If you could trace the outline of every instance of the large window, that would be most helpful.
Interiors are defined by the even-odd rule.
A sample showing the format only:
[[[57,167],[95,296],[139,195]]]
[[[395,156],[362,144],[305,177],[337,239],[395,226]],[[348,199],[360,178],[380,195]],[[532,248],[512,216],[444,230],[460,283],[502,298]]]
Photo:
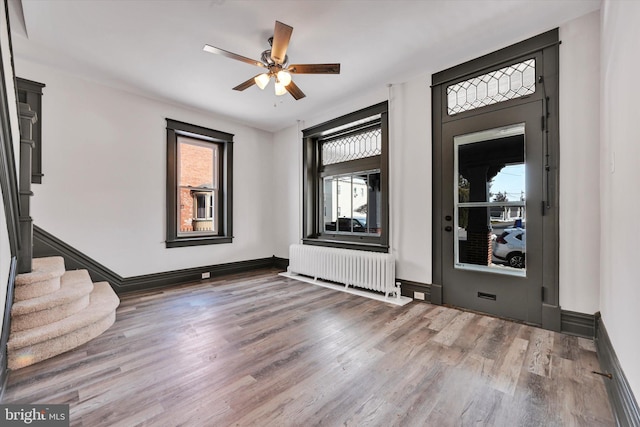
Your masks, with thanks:
[[[385,102],[314,127],[303,131],[304,143],[304,184],[305,236],[304,243],[309,244],[381,251],[388,251],[388,166],[387,103]]]
[[[232,242],[231,211],[232,206],[231,193],[233,135],[172,120],[167,119],[167,247],[175,247]]]

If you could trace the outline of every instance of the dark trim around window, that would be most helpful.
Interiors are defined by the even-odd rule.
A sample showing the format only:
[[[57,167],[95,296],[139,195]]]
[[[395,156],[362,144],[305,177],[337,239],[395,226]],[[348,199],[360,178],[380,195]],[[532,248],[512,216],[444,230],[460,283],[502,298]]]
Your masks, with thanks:
[[[166,194],[166,248],[227,243],[231,243],[233,238],[232,230],[233,180],[233,134],[197,126],[167,118],[167,171]],[[184,136],[218,144],[220,148],[221,164],[219,180],[220,184],[219,189],[222,195],[221,201],[218,205],[218,232],[214,235],[178,236],[177,223],[177,136]]]
[[[303,130],[303,244],[380,252],[388,252],[389,246],[388,240],[389,232],[389,175],[388,152],[389,141],[388,134],[388,103],[386,101],[355,112]],[[365,236],[336,234],[323,232],[320,212],[323,194],[321,190],[322,184],[319,179],[321,175],[320,158],[320,147],[319,140],[333,130],[370,117],[380,113],[380,126],[382,133],[382,150],[379,163],[381,178],[382,208],[381,215],[381,222],[382,228],[380,236]],[[363,127],[368,127],[371,123],[366,123]],[[363,158],[364,164],[368,161]],[[332,166],[336,168],[341,166]]]

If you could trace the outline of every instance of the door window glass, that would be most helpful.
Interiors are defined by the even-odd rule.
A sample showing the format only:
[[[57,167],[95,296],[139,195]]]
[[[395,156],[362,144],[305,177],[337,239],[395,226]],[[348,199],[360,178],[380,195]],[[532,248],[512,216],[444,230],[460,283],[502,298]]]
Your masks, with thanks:
[[[525,134],[524,123],[455,137],[455,180],[457,184],[454,195],[455,213],[455,268],[494,272],[526,276],[526,183],[525,160]]]

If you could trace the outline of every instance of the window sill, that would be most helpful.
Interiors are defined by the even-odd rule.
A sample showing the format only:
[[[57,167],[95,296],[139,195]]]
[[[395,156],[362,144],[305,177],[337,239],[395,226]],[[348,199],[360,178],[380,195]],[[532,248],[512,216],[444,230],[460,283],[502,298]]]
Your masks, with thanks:
[[[388,253],[389,249],[389,246],[378,243],[362,242],[328,239],[329,238],[307,238],[303,240],[303,244],[318,246],[339,248],[357,250]]]
[[[233,237],[225,236],[207,236],[203,237],[197,237],[179,238],[172,240],[166,240],[166,248],[184,247],[205,245],[220,244],[232,243]]]

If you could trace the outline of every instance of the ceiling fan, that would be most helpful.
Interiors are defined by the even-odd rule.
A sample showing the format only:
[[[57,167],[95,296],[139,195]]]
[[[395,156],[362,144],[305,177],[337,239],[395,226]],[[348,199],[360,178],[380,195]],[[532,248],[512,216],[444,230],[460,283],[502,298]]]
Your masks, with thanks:
[[[221,55],[266,69],[266,71],[251,78],[233,88],[233,90],[242,91],[256,84],[260,89],[264,89],[273,76],[275,83],[275,95],[283,95],[288,92],[297,100],[306,96],[292,80],[291,74],[340,74],[340,63],[326,64],[289,64],[286,54],[293,28],[276,20],[273,38],[269,38],[270,49],[263,51],[260,61],[255,60],[206,44],[202,50],[212,53]]]

